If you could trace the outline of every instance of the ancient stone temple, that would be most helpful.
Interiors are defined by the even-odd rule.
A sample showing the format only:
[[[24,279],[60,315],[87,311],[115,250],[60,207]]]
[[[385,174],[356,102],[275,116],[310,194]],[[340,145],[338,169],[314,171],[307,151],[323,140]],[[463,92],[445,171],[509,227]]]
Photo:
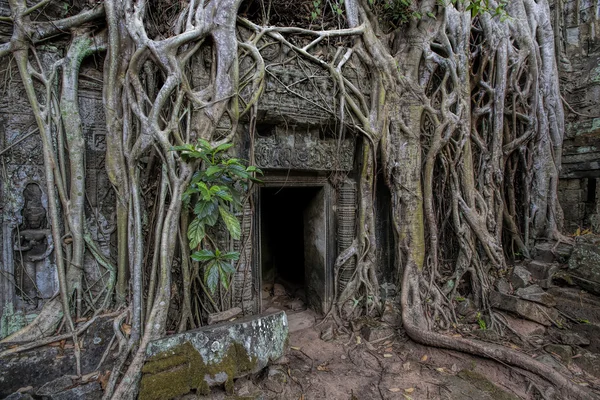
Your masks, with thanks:
[[[564,211],[566,231],[575,232],[578,228],[582,231],[590,228],[597,233],[600,229],[600,116],[599,110],[600,102],[600,40],[597,29],[600,16],[600,9],[596,1],[585,1],[556,2],[556,19],[560,58],[558,63],[565,101],[569,104],[570,110],[566,123],[565,138],[563,147],[561,179],[559,183],[559,199]]]
[[[0,235],[0,298],[0,336],[4,336],[23,326],[36,315],[44,301],[54,296],[58,290],[58,280],[52,252],[56,245],[52,240],[48,215],[48,202],[59,199],[48,199],[44,168],[42,144],[25,94],[20,84],[6,85],[7,90],[0,100],[0,140],[2,175],[0,182],[0,221],[2,228]],[[110,185],[104,165],[106,124],[102,102],[100,65],[92,62],[83,67],[79,90],[79,104],[81,112],[86,145],[86,223],[89,233],[98,243],[101,251],[107,257],[115,257],[114,193]],[[85,271],[97,282],[105,281],[104,271],[90,254],[86,254]],[[50,63],[58,56],[51,52],[42,52],[43,62]]]
[[[333,84],[323,71],[313,70],[313,79],[306,79],[306,72],[287,68],[270,70],[267,80],[267,88],[258,105],[259,117],[253,139],[253,155],[256,165],[264,171],[261,185],[255,186],[253,198],[255,213],[244,217],[244,230],[249,236],[240,241],[250,240],[242,254],[248,262],[248,268],[237,277],[235,283],[247,289],[239,291],[239,305],[246,309],[252,304],[253,312],[265,311],[267,304],[263,301],[276,284],[282,284],[290,297],[300,299],[319,314],[327,313],[333,300],[334,278],[339,280],[341,291],[352,276],[355,266],[353,259],[346,263],[335,276],[333,267],[338,254],[351,245],[355,235],[358,197],[357,188],[361,142],[355,132],[340,129],[335,120]],[[389,210],[389,194],[382,184],[378,191],[378,234],[383,245],[378,252],[379,269],[382,283],[394,280],[390,274],[393,251],[390,216],[380,210]],[[250,143],[241,145],[242,152],[250,147]],[[241,245],[236,243],[233,248],[239,249]],[[251,279],[253,291],[248,287]]]
[[[326,313],[333,299],[334,265],[337,255],[351,244],[354,237],[358,194],[357,184],[362,142],[358,134],[347,129],[336,117],[338,106],[330,75],[314,66],[309,79],[303,65],[294,68],[268,69],[265,91],[257,107],[256,131],[249,135],[250,121],[244,119],[238,128],[240,141],[235,148],[240,157],[254,160],[255,165],[263,170],[262,184],[253,186],[252,205],[246,204],[242,217],[242,239],[233,241],[225,231],[219,235],[222,247],[241,252],[240,264],[233,282],[233,296],[225,308],[239,306],[247,314],[263,312],[262,294],[273,290],[274,284],[283,285],[291,298],[297,298],[318,313]],[[0,293],[1,331],[3,337],[20,327],[36,315],[44,300],[54,296],[58,289],[56,269],[51,254],[55,245],[50,234],[47,197],[41,143],[26,98],[19,85],[11,85],[8,93],[0,101],[0,147],[2,151],[3,178],[0,182],[2,212]],[[105,117],[102,102],[102,62],[87,60],[82,67],[79,89],[79,101],[86,143],[86,228],[106,258],[114,262],[116,258],[116,236],[115,195],[105,171]],[[376,200],[378,239],[382,245],[377,252],[380,283],[394,282],[396,277],[391,276],[393,258],[389,198],[389,191],[379,178]],[[88,251],[85,261],[86,276],[100,283],[105,281],[107,272]],[[341,288],[352,278],[356,261],[350,260],[337,273]],[[207,83],[206,68],[201,67],[192,72],[192,83],[199,88]],[[362,84],[357,72],[354,82],[367,98],[371,94]],[[283,57],[279,49],[266,49],[264,57]],[[51,52],[42,53],[49,64],[55,56]],[[321,51],[335,53],[335,48],[323,47]],[[222,126],[224,133],[231,127]]]

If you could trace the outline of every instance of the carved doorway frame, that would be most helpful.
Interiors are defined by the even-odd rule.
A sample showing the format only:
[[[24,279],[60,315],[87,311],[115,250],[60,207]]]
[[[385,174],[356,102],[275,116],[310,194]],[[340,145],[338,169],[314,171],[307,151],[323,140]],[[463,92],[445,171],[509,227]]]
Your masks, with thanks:
[[[322,293],[322,309],[314,311],[324,315],[330,309],[334,294],[334,265],[337,254],[335,236],[336,232],[335,221],[334,189],[326,177],[310,175],[291,176],[270,171],[265,171],[265,176],[261,177],[263,184],[254,188],[255,210],[255,219],[253,225],[253,266],[253,279],[256,290],[255,297],[256,308],[260,314],[265,311],[262,306],[262,264],[261,245],[262,241],[261,232],[262,219],[261,188],[278,187],[303,188],[320,188],[324,191],[326,239],[325,250],[324,293]]]

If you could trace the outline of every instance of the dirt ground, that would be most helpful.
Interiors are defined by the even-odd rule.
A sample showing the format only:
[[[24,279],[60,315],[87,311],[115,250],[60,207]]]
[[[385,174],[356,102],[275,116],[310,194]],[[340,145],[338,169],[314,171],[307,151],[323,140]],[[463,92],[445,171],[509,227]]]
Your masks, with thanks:
[[[285,356],[259,374],[236,380],[234,394],[230,395],[216,387],[208,397],[192,395],[184,396],[185,400],[201,398],[220,399],[329,399],[352,400],[375,399],[416,399],[546,399],[559,398],[550,385],[531,373],[490,360],[472,356],[467,354],[419,345],[406,337],[398,326],[392,329],[392,337],[378,337],[377,329],[371,332],[371,343],[364,339],[360,332],[355,333],[335,334],[332,326],[319,322],[313,312],[306,311],[289,312],[290,332],[289,348]]]

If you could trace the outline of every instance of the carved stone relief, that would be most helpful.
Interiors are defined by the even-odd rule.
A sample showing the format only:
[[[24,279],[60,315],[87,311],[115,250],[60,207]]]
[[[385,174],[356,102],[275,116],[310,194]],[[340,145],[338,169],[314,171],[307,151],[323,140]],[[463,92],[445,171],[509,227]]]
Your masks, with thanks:
[[[26,305],[26,309],[36,309],[40,300],[47,299],[53,296],[57,288],[57,280],[56,269],[50,263],[48,259],[54,248],[51,232],[48,225],[46,209],[42,203],[42,191],[36,183],[28,183],[23,192],[24,206],[22,210],[22,224],[15,229],[13,247],[16,253],[14,257],[15,263],[15,272],[14,277],[18,295]]]
[[[319,139],[317,131],[313,130],[306,133],[297,133],[277,126],[273,135],[256,137],[255,146],[255,160],[258,167],[266,169],[288,169],[329,171],[342,170],[347,171],[353,169],[354,155],[354,140],[348,139],[339,141],[334,138]]]

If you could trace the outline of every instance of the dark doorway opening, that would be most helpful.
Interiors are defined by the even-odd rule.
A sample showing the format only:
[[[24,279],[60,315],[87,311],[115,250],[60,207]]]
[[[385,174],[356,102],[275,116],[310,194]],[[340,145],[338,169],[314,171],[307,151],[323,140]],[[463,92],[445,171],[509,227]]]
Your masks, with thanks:
[[[318,290],[325,266],[325,260],[321,251],[323,238],[321,226],[324,226],[324,200],[322,187],[266,187],[261,189],[260,211],[261,219],[260,230],[261,270],[263,290],[270,293],[263,294],[263,301],[270,296],[280,297],[279,302],[283,307],[287,301],[301,300],[302,304],[317,305],[323,302]],[[285,293],[280,293],[283,286]]]

